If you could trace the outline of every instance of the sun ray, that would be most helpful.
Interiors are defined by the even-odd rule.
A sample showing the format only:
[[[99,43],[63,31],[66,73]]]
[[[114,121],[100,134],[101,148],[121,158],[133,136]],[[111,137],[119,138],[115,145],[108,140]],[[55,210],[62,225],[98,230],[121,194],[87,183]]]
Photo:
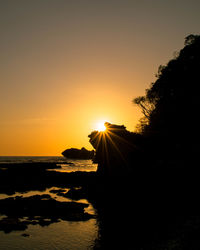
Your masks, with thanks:
[[[126,162],[121,152],[115,142],[114,142],[108,132],[106,135],[107,137],[110,141],[114,147],[115,149],[119,154],[121,158],[124,162]]]
[[[137,147],[132,143],[131,143],[125,139],[115,133],[111,132],[113,131],[107,130],[107,133],[114,137],[115,137],[119,140],[132,148],[133,147]]]
[[[107,138],[108,138],[106,133],[103,133],[103,137],[105,148],[105,149],[106,162],[109,168],[110,165],[109,155],[108,151]]]

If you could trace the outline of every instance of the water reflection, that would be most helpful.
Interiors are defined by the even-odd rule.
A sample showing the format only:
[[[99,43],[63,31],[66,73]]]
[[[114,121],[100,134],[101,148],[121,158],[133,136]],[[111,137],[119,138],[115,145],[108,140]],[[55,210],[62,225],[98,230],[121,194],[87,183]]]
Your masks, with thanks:
[[[91,161],[93,160],[68,160],[71,162],[67,164],[57,164],[57,166],[61,166],[61,168],[57,169],[48,170],[50,171],[65,172],[69,172],[67,173],[81,171],[89,172],[93,171],[96,172],[97,168],[97,164],[95,164]]]
[[[27,230],[22,232],[30,236],[24,238],[21,231],[15,231],[9,234],[6,234],[0,231],[0,249],[20,249],[29,250],[36,249],[40,250],[49,249],[47,250],[64,249],[77,250],[92,249],[94,245],[95,240],[98,234],[98,229],[95,218],[85,222],[73,222],[61,221],[57,223],[52,224],[47,227],[42,227],[38,225],[30,225]]]
[[[3,233],[5,232],[0,231],[0,249],[66,249],[91,249],[94,247],[95,241],[98,236],[98,227],[96,218],[92,218],[84,221],[68,221],[60,219],[59,221],[55,221],[56,223],[50,223],[43,226],[38,225],[33,225],[29,224],[27,229],[23,231],[13,231],[8,234]],[[60,202],[74,202],[74,200],[70,198],[65,197],[58,194],[66,193],[71,189],[67,188],[50,187],[43,191],[31,191],[24,193],[18,193],[9,196],[4,194],[0,194],[0,200],[10,197],[22,196],[23,198],[28,197],[32,197],[38,195],[41,197],[45,195],[49,195],[54,199]],[[89,206],[85,208],[85,212],[92,215],[96,215],[96,211],[92,205],[87,199],[78,199],[77,203],[83,204],[87,204]],[[20,221],[24,220],[26,221],[29,217],[20,218]],[[6,218],[2,216],[0,219]]]

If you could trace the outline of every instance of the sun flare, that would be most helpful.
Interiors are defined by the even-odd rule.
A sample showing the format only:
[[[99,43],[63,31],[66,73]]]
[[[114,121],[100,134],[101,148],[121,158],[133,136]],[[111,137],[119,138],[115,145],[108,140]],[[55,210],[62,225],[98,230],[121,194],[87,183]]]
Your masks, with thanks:
[[[96,125],[96,129],[97,131],[102,132],[106,130],[106,128],[104,124],[106,122],[102,121],[100,123],[99,121]]]

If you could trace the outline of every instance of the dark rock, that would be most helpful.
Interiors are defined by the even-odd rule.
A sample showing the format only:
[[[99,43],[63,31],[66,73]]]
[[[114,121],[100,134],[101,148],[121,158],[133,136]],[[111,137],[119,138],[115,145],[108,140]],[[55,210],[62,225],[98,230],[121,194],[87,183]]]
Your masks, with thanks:
[[[32,168],[27,168],[18,166],[20,167],[7,167],[9,169],[2,171],[0,167],[0,193],[5,193],[9,195],[13,194],[16,192],[25,192],[33,190],[45,191],[46,188],[55,187],[65,187],[65,188],[73,186],[79,186],[92,181],[95,177],[96,173],[94,172],[76,172],[72,173],[58,172],[52,170],[48,172],[48,169]]]
[[[131,132],[127,130],[125,126],[121,125],[117,125],[106,122],[105,124],[106,130],[102,132],[94,131],[88,136],[90,138],[90,142],[96,151],[95,157],[94,161],[98,163],[98,168],[97,172],[102,174],[111,175],[115,175],[115,174],[120,176],[124,174],[129,174],[133,169],[133,165],[136,166],[139,162],[141,166],[143,157],[142,157],[142,149],[141,145],[142,141],[142,136],[136,133]]]
[[[84,190],[81,188],[71,188],[68,192],[62,195],[63,196],[67,198],[69,198],[73,200],[79,200],[85,198],[87,195],[85,191],[86,190]]]
[[[63,152],[62,151],[62,155],[66,157],[66,158],[77,159],[93,159],[94,155],[94,150],[90,151],[86,149],[83,146],[81,149],[78,149],[74,148],[68,149]]]
[[[66,189],[52,189],[54,190],[50,190],[49,192],[54,194],[61,195],[65,193],[66,191]]]
[[[0,164],[0,169],[5,171],[9,169],[14,170],[14,169],[19,170],[27,171],[34,170],[39,170],[41,171],[47,169],[52,169],[61,168],[61,166],[57,166],[57,164],[62,164],[62,162],[29,162],[27,163],[8,163]]]
[[[24,237],[29,237],[30,235],[25,233],[20,235]]]
[[[69,202],[60,202],[52,198],[48,195],[35,195],[30,197],[24,197],[19,196],[0,200],[0,213],[5,215],[8,217],[0,220],[0,229],[8,233],[14,230],[25,230],[29,224],[34,224],[32,225],[38,224],[42,226],[47,226],[54,222],[58,222],[59,219],[71,221],[81,221],[88,220],[94,216],[85,212],[84,208],[88,207],[88,204],[83,203]],[[22,219],[26,217],[29,219]]]
[[[14,230],[18,230],[22,231],[26,229],[27,229],[27,223],[19,220],[19,218],[15,217],[7,217],[0,220],[0,230],[6,232],[4,233],[9,233]]]
[[[52,222],[51,219],[45,219],[41,218],[40,220],[39,218],[39,223],[38,224],[43,227],[45,226],[49,226]]]

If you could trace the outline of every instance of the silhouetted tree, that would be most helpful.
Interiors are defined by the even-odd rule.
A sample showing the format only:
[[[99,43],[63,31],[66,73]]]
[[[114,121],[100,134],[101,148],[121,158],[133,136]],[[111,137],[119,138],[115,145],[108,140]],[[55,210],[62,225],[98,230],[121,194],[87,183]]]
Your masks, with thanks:
[[[141,124],[143,133],[157,133],[168,136],[183,137],[192,133],[199,133],[198,116],[200,108],[199,99],[200,73],[200,36],[196,35],[189,35],[185,40],[185,47],[180,52],[177,57],[169,61],[166,66],[160,66],[158,72],[156,81],[151,84],[150,88],[146,90],[145,96],[135,98],[133,102],[141,108],[145,119],[145,124],[143,119]]]

